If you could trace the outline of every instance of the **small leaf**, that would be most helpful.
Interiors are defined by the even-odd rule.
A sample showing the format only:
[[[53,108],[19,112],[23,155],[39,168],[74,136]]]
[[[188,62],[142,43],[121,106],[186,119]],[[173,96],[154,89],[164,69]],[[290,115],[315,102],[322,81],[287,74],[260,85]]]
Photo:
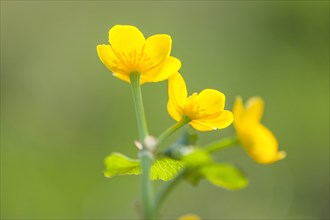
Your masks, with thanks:
[[[104,173],[105,176],[110,178],[116,175],[137,175],[141,174],[141,171],[140,164],[139,160],[129,158],[119,153],[113,153],[105,159],[105,163],[106,169]]]
[[[105,163],[106,169],[104,175],[109,178],[118,175],[137,175],[141,174],[140,161],[136,159],[132,159],[125,156],[119,153],[113,153],[105,159]],[[184,162],[176,160],[166,157],[164,157],[155,161],[151,168],[151,173],[150,178],[153,180],[159,179],[167,181],[175,177],[178,172],[184,167]]]
[[[183,157],[182,159],[185,163],[186,167],[188,171],[186,175],[186,180],[190,182],[193,185],[197,185],[199,182],[203,177],[203,176],[199,171],[201,167],[209,165],[214,163],[212,159],[208,153],[202,149],[196,149],[196,150],[189,154]]]
[[[175,177],[180,170],[184,167],[184,163],[181,161],[176,160],[166,157],[165,157],[155,161],[151,168],[151,179],[153,180],[160,179],[166,181],[170,180]]]
[[[202,175],[209,181],[215,185],[230,190],[237,190],[245,187],[248,183],[248,181],[241,171],[235,167],[231,165],[225,164],[209,164],[211,165],[204,166],[199,169],[200,174]]]
[[[203,176],[199,171],[201,167],[207,166],[214,163],[212,159],[208,153],[202,149],[196,149],[196,150],[189,154],[183,157],[182,159],[185,163],[186,167],[188,171],[186,175],[186,180],[190,182],[193,185],[197,185],[199,182],[203,177]]]
[[[195,169],[196,167],[200,167],[205,165],[208,164],[213,163],[212,159],[209,154],[205,151],[201,149],[196,149],[196,150],[189,154],[183,157],[182,159],[185,163],[188,169]]]

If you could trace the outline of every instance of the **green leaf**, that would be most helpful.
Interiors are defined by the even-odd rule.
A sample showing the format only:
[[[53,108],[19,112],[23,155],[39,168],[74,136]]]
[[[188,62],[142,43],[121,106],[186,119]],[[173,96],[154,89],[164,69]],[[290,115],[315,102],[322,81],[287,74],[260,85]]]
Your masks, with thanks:
[[[195,169],[196,167],[200,167],[205,165],[208,164],[213,163],[212,159],[209,154],[205,151],[201,149],[196,149],[196,150],[189,154],[183,157],[182,159],[185,163],[188,169]]]
[[[187,169],[186,180],[190,182],[193,185],[197,185],[199,182],[203,177],[203,176],[199,171],[201,167],[209,165],[214,163],[211,157],[207,152],[202,149],[195,149],[192,153],[185,155],[187,156],[182,157],[182,159],[185,163]]]
[[[110,178],[117,175],[137,175],[141,174],[140,160],[135,159],[131,159],[126,156],[119,153],[113,153],[105,159],[105,163],[106,169],[104,173],[106,177]],[[176,160],[166,157],[164,157],[155,161],[151,168],[151,174],[150,178],[153,180],[160,179],[166,181],[170,180],[175,177],[178,172],[184,167],[184,162]]]
[[[209,165],[203,166],[199,169],[199,173],[202,175],[209,181],[215,185],[229,190],[237,190],[243,188],[248,184],[248,180],[247,179],[240,170],[235,167],[231,165],[225,164],[211,164]]]
[[[232,165],[214,162],[209,153],[203,149],[198,148],[193,152],[183,157],[182,159],[185,163],[186,169],[187,169],[186,180],[190,182],[191,184],[196,185],[201,179],[205,179],[217,186],[230,190],[235,190],[243,188],[248,184],[248,181],[241,171]]]
[[[141,171],[140,164],[139,160],[129,158],[119,153],[113,153],[105,159],[105,165],[106,169],[104,173],[105,176],[110,178],[111,177],[118,175],[137,175],[141,174]]]
[[[160,179],[166,181],[170,180],[175,177],[180,170],[184,167],[184,163],[181,161],[176,160],[166,157],[165,157],[155,161],[151,168],[151,179],[153,180]]]

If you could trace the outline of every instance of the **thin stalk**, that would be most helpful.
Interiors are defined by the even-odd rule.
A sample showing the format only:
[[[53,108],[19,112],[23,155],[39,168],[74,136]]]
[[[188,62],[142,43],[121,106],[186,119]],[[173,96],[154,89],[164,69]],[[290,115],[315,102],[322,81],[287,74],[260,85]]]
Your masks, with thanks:
[[[145,115],[142,97],[140,82],[140,74],[138,73],[131,73],[130,76],[131,86],[133,97],[137,121],[139,136],[139,138],[141,142],[141,144],[145,144],[144,143],[145,138],[148,136],[148,129]]]
[[[159,145],[172,134],[179,129],[189,122],[190,120],[189,118],[185,116],[186,117],[184,117],[179,121],[175,124],[163,132],[158,138],[158,145]]]
[[[139,158],[141,162],[142,176],[141,175],[142,198],[142,202],[144,214],[144,219],[151,219],[155,218],[154,197],[153,187],[152,183],[150,179],[150,169],[152,165],[154,160],[153,155],[150,151],[146,146],[144,141],[148,134],[148,130],[147,125],[142,98],[140,82],[140,77],[139,73],[131,73],[130,76],[131,87],[132,91],[135,109],[137,121],[139,136],[140,143],[142,144],[142,149],[139,153]]]
[[[205,146],[204,150],[208,152],[208,153],[212,153],[216,151],[221,150],[228,147],[235,145],[239,143],[239,140],[235,137],[231,137],[233,138],[225,138],[219,141],[214,142],[206,146]]]

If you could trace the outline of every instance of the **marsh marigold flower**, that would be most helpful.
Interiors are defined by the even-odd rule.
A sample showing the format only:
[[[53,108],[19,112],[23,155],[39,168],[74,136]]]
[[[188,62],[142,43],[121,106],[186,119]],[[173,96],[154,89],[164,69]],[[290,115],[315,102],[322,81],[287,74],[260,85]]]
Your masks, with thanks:
[[[230,125],[233,121],[233,113],[227,110],[224,110],[225,102],[225,98],[224,94],[216,90],[212,89],[206,89],[199,93],[200,94],[194,93],[188,97],[186,85],[184,80],[178,72],[169,77],[168,86],[168,91],[169,99],[167,107],[168,111],[172,118],[178,121],[182,120],[184,118],[188,118],[191,126],[200,131],[207,131],[225,128]]]
[[[257,162],[262,164],[266,164],[275,162],[284,158],[286,154],[282,151],[278,151],[278,143],[275,137],[271,131],[262,124],[260,123],[263,113],[264,106],[263,101],[260,97],[254,97],[249,99],[244,107],[241,97],[238,97],[235,102],[233,110],[234,118],[234,126],[236,130],[239,140],[249,155]]]
[[[156,82],[168,79],[169,75],[178,71],[181,66],[181,62],[177,58],[170,56],[172,41],[170,36],[165,34],[159,34],[151,36],[146,39],[141,31],[136,27],[128,25],[116,25],[109,30],[109,39],[110,45],[98,45],[97,48],[98,55],[103,63],[113,74],[116,77],[127,82],[131,82],[129,77],[131,73],[140,73],[140,83],[142,84],[146,82]]]

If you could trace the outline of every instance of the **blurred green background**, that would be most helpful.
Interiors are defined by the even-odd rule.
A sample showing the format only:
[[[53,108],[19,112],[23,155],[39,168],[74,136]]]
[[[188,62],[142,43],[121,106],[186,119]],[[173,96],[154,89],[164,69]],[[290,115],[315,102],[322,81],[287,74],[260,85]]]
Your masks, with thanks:
[[[103,159],[114,150],[136,158],[137,150],[132,143],[137,137],[136,122],[129,85],[113,77],[100,61],[96,52],[96,45],[107,43],[109,29],[116,24],[131,24],[140,28],[146,36],[158,33],[171,34],[173,41],[172,55],[181,59],[183,65],[180,71],[185,78],[190,93],[207,88],[217,89],[226,94],[227,108],[231,109],[236,95],[242,95],[245,100],[250,96],[259,95],[265,99],[266,109],[263,121],[276,135],[280,143],[280,148],[288,153],[287,159],[272,165],[258,165],[248,157],[241,148],[228,149],[218,154],[219,160],[231,162],[242,168],[250,180],[250,184],[245,190],[230,192],[215,187],[204,181],[197,188],[183,182],[167,200],[162,212],[164,218],[174,218],[187,213],[198,213],[202,218],[225,219],[329,219],[329,1],[181,1],[43,1],[1,1],[1,219],[105,219],[136,218],[134,207],[139,195],[139,178],[135,176],[119,177],[108,179],[103,176]],[[151,134],[158,135],[174,122],[166,112],[167,96],[167,82],[143,85],[144,100]],[[234,133],[231,127],[224,130],[200,134],[199,144],[204,144]]]

